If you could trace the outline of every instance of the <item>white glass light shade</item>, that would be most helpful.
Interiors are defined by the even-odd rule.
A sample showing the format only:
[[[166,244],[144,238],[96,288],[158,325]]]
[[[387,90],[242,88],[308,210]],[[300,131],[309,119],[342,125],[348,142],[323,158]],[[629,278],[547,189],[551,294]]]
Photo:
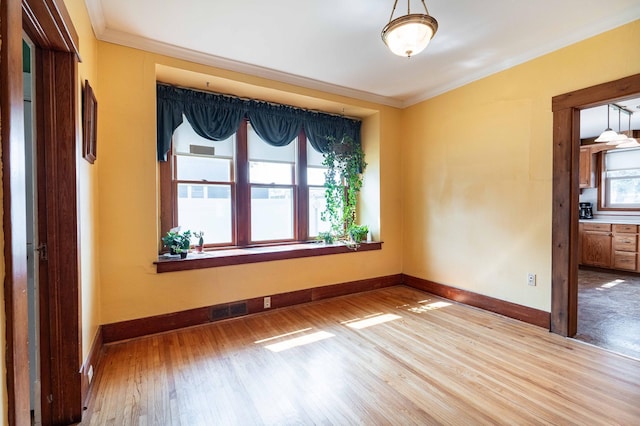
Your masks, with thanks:
[[[612,142],[621,141],[627,137],[625,135],[621,135],[618,133],[614,131],[609,128],[604,131],[599,137],[595,139],[595,142]]]
[[[611,136],[607,138],[610,139],[607,143],[607,145],[617,145],[627,140],[627,136],[625,134],[621,133],[616,133],[615,135],[611,135]]]
[[[627,148],[636,147],[640,146],[640,143],[634,138],[628,138],[615,145],[617,149],[618,148]]]
[[[424,50],[437,31],[438,25],[437,21],[429,15],[421,14],[409,14],[395,19],[388,23],[382,31],[382,38],[384,42],[394,54],[409,57],[419,53]]]

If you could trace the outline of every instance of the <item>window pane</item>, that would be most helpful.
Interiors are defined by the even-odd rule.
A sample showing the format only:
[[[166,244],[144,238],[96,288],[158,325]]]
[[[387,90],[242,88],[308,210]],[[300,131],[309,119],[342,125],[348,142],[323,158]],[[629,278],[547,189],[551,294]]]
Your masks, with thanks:
[[[217,157],[222,157],[233,158],[235,149],[235,135],[223,141],[214,141],[203,138],[196,134],[184,115],[183,116],[183,123],[174,131],[173,140],[174,151],[177,153],[190,153],[191,151],[190,145],[210,147],[214,147],[215,155]]]
[[[281,184],[288,185],[293,184],[293,177],[294,165],[287,163],[259,162],[251,161],[250,164],[249,177],[250,183],[275,184]]]
[[[201,186],[191,186],[191,198],[204,198],[204,188]]]
[[[605,171],[604,175],[606,187],[605,195],[606,197],[606,207],[614,207],[635,208],[640,207],[640,149],[628,149],[626,150],[612,150],[605,153]]]
[[[207,181],[218,182],[231,182],[231,168],[232,160],[207,157],[187,156],[177,155],[177,167],[176,176],[177,180]]]
[[[323,168],[309,167],[307,170],[307,184],[311,186],[311,185],[316,186],[324,186],[325,180],[325,173],[327,169]]]
[[[269,144],[260,138],[255,132],[249,123],[247,124],[248,152],[249,160],[262,160],[284,162],[294,163],[296,154],[297,138],[286,146],[282,147],[276,147]]]
[[[308,232],[310,237],[314,237],[318,236],[320,232],[327,232],[331,229],[329,223],[321,220],[321,214],[325,209],[326,205],[325,194],[325,188],[309,188],[309,228]]]
[[[279,188],[251,187],[251,241],[281,240],[292,239],[294,235],[293,228],[293,188]]]
[[[606,170],[640,169],[640,149],[627,149],[629,150],[607,151],[605,155],[605,164]]]
[[[313,148],[308,139],[307,140],[307,162],[308,166],[312,166],[323,167],[324,156]]]
[[[636,177],[618,178],[609,178],[609,203],[612,205],[616,205],[631,206],[640,205],[640,176],[634,176]]]
[[[205,244],[232,243],[231,192],[231,185],[200,185],[178,184],[178,194],[190,194],[191,196],[178,198],[178,222],[183,231],[188,230],[195,232],[203,231]],[[212,198],[212,194],[217,195]]]

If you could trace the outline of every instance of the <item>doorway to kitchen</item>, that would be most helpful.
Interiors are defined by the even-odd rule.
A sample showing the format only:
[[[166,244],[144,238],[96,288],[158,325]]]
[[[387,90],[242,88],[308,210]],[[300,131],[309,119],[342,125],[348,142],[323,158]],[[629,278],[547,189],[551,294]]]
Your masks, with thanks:
[[[553,207],[552,230],[552,288],[551,331],[569,337],[575,336],[578,331],[578,310],[580,245],[579,240],[579,203],[580,111],[586,109],[614,102],[637,98],[640,93],[640,73],[621,79],[557,96],[552,99],[553,121]]]
[[[578,318],[575,339],[629,356],[640,359],[640,266],[638,262],[638,226],[640,222],[640,151],[634,138],[640,134],[640,97],[580,110],[580,139],[579,220]]]

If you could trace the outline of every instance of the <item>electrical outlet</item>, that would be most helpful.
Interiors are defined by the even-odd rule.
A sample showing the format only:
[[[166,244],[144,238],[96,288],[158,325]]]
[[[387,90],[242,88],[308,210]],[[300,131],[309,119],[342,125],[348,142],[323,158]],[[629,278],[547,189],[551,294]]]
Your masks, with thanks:
[[[271,308],[271,297],[264,297],[264,309],[268,309]]]
[[[528,273],[527,278],[527,282],[529,286],[536,286],[536,274],[530,273]]]

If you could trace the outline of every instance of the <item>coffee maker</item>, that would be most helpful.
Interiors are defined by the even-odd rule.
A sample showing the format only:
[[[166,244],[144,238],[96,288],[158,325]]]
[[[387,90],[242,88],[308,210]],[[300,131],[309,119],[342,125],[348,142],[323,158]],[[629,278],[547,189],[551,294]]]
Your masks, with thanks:
[[[592,204],[589,202],[580,202],[579,205],[579,218],[582,219],[592,219],[593,217]]]

